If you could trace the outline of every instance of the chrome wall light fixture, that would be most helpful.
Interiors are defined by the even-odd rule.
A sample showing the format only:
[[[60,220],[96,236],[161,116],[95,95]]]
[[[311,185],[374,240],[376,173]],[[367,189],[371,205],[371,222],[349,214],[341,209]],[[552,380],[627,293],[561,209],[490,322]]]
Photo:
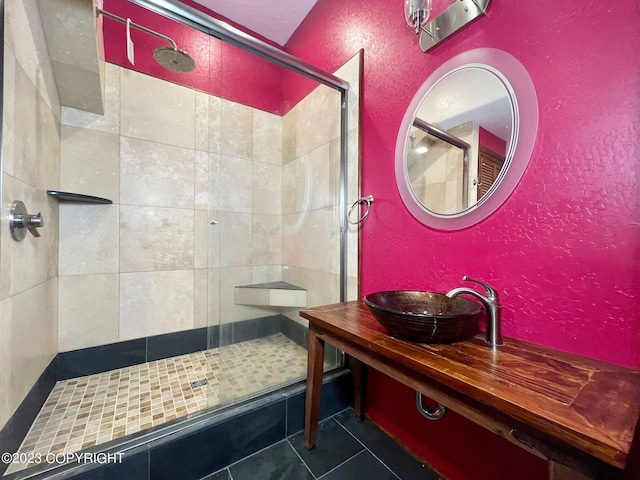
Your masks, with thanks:
[[[420,47],[424,53],[429,51],[441,42],[459,31],[476,19],[486,14],[490,0],[457,0],[433,20],[428,21],[430,16],[432,0],[405,0],[405,17],[409,26],[416,29],[416,34],[420,33]]]
[[[415,28],[416,35],[420,32],[420,28],[428,21],[432,8],[432,0],[405,0],[405,17],[409,26]]]

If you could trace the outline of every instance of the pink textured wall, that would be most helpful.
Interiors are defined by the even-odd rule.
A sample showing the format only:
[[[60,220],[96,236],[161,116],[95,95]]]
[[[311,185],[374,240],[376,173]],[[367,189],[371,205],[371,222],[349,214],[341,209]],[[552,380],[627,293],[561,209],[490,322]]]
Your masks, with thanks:
[[[479,144],[495,152],[504,156],[506,153],[506,142],[485,129],[479,126]]]
[[[364,48],[362,193],[375,195],[376,202],[362,228],[362,295],[378,290],[411,288],[445,291],[459,285],[462,274],[490,281],[503,296],[503,334],[629,367],[640,368],[640,197],[638,188],[640,127],[640,5],[634,0],[582,3],[552,0],[533,2],[493,1],[488,16],[426,55],[419,50],[418,40],[402,20],[403,0],[321,0],[286,46],[291,53],[332,72],[359,49]],[[540,121],[537,142],[528,168],[515,192],[497,212],[476,226],[452,234],[433,230],[414,220],[401,201],[394,180],[394,149],[401,118],[415,91],[436,67],[464,50],[480,47],[500,48],[517,58],[530,73],[538,94]],[[507,444],[496,436],[486,435],[471,423],[451,413],[435,425],[416,414],[410,390],[374,371],[370,377],[368,415],[451,480],[505,479],[520,478],[546,478],[545,463]]]
[[[292,53],[330,71],[364,47],[364,75],[362,192],[377,198],[372,213],[363,226],[362,265],[362,294],[395,287],[446,290],[459,285],[462,274],[487,280],[499,290],[504,304],[503,326],[505,335],[640,369],[640,267],[640,205],[638,191],[640,120],[640,29],[640,6],[635,0],[581,5],[566,1],[544,0],[533,3],[493,1],[488,16],[426,55],[419,50],[418,40],[402,20],[402,0],[321,0],[285,47]],[[477,47],[500,48],[517,58],[530,73],[538,94],[540,121],[537,143],[527,171],[518,187],[501,209],[480,224],[459,232],[445,233],[427,228],[412,218],[401,201],[394,180],[394,148],[400,120],[415,91],[437,66],[459,53]]]

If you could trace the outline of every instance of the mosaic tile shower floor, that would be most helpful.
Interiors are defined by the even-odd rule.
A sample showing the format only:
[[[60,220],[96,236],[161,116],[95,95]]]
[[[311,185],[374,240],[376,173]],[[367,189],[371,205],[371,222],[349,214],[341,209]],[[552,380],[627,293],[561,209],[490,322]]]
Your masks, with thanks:
[[[43,457],[50,453],[71,453],[161,424],[179,417],[256,393],[306,376],[307,351],[281,333],[270,336],[209,350],[133,366],[89,376],[58,382],[39,413],[18,452],[39,454]],[[13,473],[30,465],[13,463],[6,473]],[[191,382],[207,378],[208,385],[192,387]]]

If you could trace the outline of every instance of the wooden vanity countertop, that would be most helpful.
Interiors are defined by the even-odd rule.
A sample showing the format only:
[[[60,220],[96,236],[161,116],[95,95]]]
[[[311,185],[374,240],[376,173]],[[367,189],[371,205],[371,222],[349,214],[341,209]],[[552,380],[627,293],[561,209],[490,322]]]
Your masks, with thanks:
[[[421,344],[394,338],[378,323],[362,301],[354,301],[302,310],[300,315],[309,320],[312,330],[338,338],[355,349],[393,365],[397,369],[421,376],[425,381],[451,391],[469,401],[476,402],[554,440],[570,445],[617,468],[624,468],[630,450],[635,427],[640,413],[640,372],[630,369],[506,337],[503,345],[494,350],[478,337],[450,344]]]

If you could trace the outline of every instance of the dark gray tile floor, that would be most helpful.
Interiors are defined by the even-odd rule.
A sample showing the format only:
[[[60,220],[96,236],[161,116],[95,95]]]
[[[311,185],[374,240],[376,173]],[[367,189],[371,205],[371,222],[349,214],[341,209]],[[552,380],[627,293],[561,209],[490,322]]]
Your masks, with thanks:
[[[401,480],[440,480],[437,475],[415,459],[399,446],[394,440],[368,421],[360,422],[355,421],[353,409],[347,409],[319,423],[317,447],[308,452],[303,445],[302,432],[297,433],[273,445],[239,461],[218,472],[208,476],[204,480]]]

